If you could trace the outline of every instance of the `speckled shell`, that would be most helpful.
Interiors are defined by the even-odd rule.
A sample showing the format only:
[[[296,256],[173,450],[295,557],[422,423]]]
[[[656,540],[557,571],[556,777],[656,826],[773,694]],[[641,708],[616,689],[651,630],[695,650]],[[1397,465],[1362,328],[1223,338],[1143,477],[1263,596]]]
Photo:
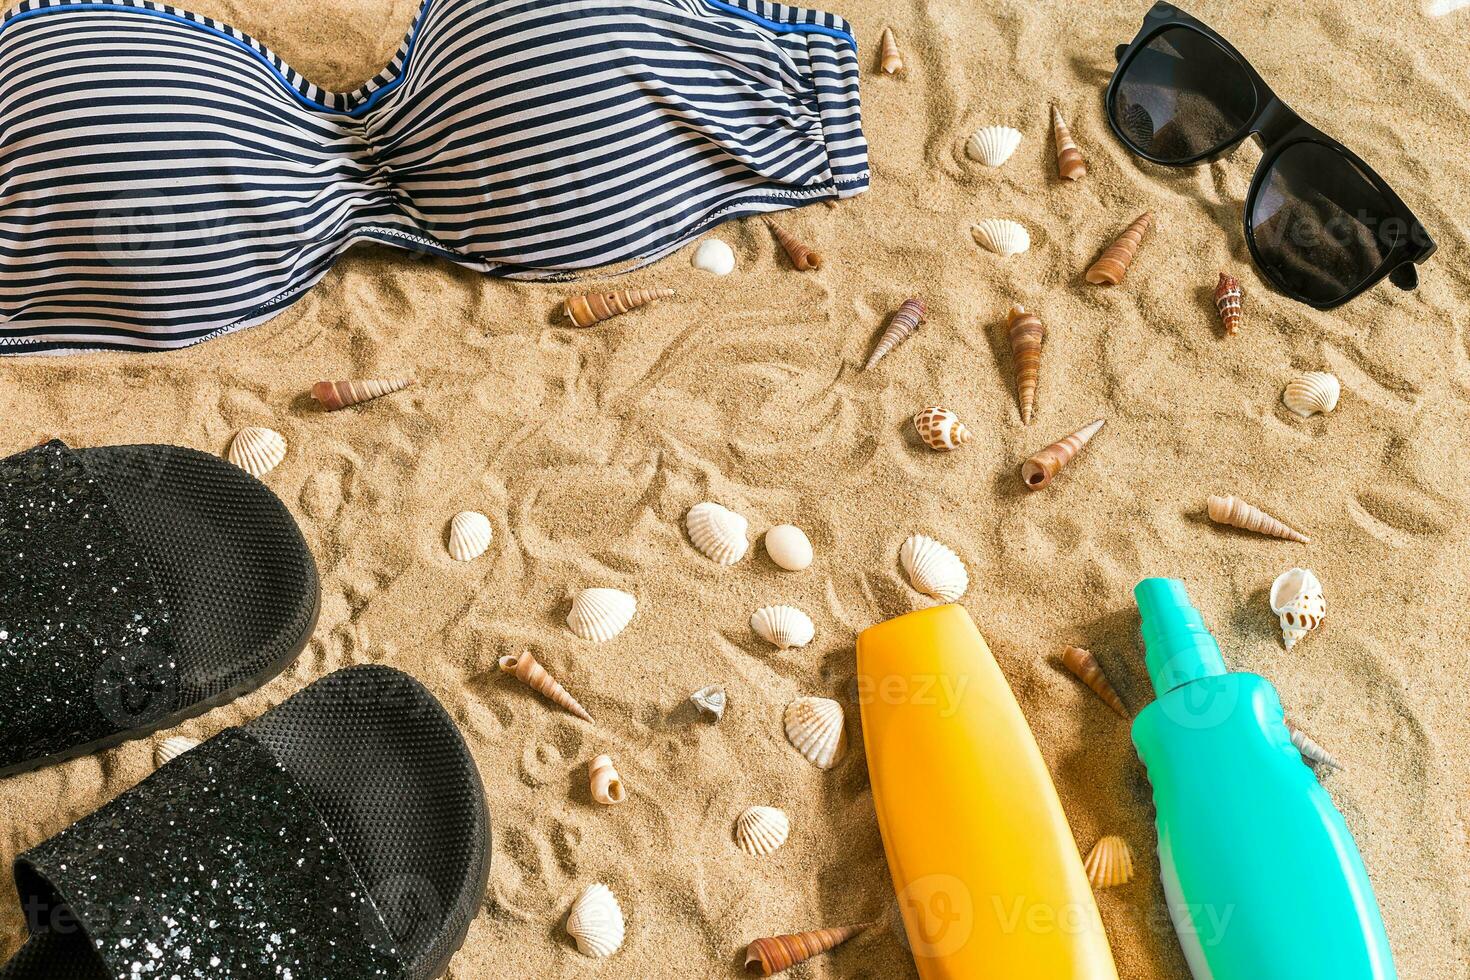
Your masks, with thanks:
[[[751,617],[751,628],[761,638],[781,649],[805,646],[814,638],[814,626],[810,618],[801,609],[788,605],[773,605],[760,608]]]
[[[1232,336],[1237,334],[1243,322],[1243,291],[1237,279],[1221,271],[1214,296],[1218,313],[1227,335]]]
[[[274,468],[284,459],[287,449],[286,439],[279,433],[266,427],[250,426],[240,430],[233,439],[228,451],[229,461],[257,478],[262,477]]]
[[[988,167],[997,168],[1003,165],[1015,152],[1023,138],[1022,133],[1012,127],[998,126],[989,126],[978,131],[970,137],[966,145],[966,153],[972,159]]]
[[[709,685],[695,692],[690,696],[690,700],[702,715],[717,722],[722,719],[728,704],[728,699],[725,689],[719,685]]]
[[[588,887],[573,904],[565,928],[575,942],[579,951],[588,957],[601,958],[611,956],[621,947],[625,934],[625,924],[622,911],[615,897],[605,884],[598,883]]]
[[[1125,840],[1115,835],[1110,835],[1102,838],[1097,842],[1086,858],[1085,869],[1091,883],[1098,888],[1107,888],[1126,884],[1132,880],[1134,872],[1132,851]]]
[[[1012,220],[990,218],[972,226],[971,231],[974,240],[989,251],[1004,257],[1009,257],[1026,252],[1031,245],[1029,233],[1023,225]]]
[[[801,528],[788,524],[774,526],[764,536],[765,549],[768,555],[775,564],[788,571],[803,571],[812,564],[814,553],[809,539]]]
[[[609,588],[591,588],[580,591],[574,599],[566,621],[569,627],[578,637],[595,642],[605,642],[615,637],[625,629],[633,618],[636,611],[636,597],[621,590]]]
[[[785,711],[784,726],[789,741],[810,762],[824,770],[833,768],[845,754],[847,743],[844,712],[841,705],[834,700],[815,697],[804,697],[791,702]]]
[[[923,535],[913,535],[901,546],[900,559],[912,585],[918,591],[944,602],[955,602],[967,592],[969,582],[967,570],[955,552],[942,543]]]
[[[1299,416],[1306,418],[1319,413],[1324,414],[1332,412],[1336,407],[1340,398],[1341,384],[1334,375],[1324,372],[1309,372],[1289,382],[1285,388],[1282,399],[1287,408]]]
[[[1321,583],[1312,571],[1294,567],[1277,578],[1270,589],[1270,606],[1279,617],[1286,650],[1291,650],[1306,634],[1320,625],[1326,614],[1326,604]]]
[[[451,519],[447,542],[447,549],[451,557],[458,561],[469,561],[479,557],[486,551],[493,537],[493,532],[489,519],[483,514],[473,511],[463,511],[458,513]]]
[[[157,746],[155,753],[155,764],[160,767],[201,744],[198,740],[182,736],[174,736],[165,740]]]
[[[753,806],[744,811],[737,820],[734,829],[734,838],[737,845],[742,851],[753,856],[766,856],[776,851],[787,841],[790,831],[790,824],[787,815],[778,808],[763,806]]]
[[[593,759],[589,766],[590,793],[595,802],[605,805],[620,805],[626,798],[626,790],[620,776],[608,755],[600,754]]]
[[[691,264],[697,269],[719,276],[727,275],[734,271],[736,264],[735,254],[730,246],[720,239],[710,238],[700,243],[691,257]]]
[[[933,450],[941,452],[953,451],[973,440],[973,433],[953,412],[938,405],[924,409],[913,417],[913,425],[921,440]]]
[[[735,564],[746,554],[749,545],[747,540],[748,522],[745,517],[717,503],[701,502],[690,508],[685,519],[686,529],[693,544],[704,555],[719,564],[727,566]]]

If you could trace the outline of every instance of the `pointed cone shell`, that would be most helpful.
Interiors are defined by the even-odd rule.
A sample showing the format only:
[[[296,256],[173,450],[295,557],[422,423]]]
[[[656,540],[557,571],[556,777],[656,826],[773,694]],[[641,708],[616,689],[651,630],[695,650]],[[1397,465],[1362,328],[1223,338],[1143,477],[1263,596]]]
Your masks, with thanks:
[[[412,379],[378,379],[331,381],[320,381],[313,386],[312,395],[327,411],[334,411],[384,396],[403,389],[412,383]]]
[[[1107,888],[1126,884],[1132,880],[1134,873],[1132,852],[1125,840],[1117,836],[1109,835],[1099,840],[1088,855],[1084,866],[1090,882],[1097,888]]]
[[[899,51],[895,35],[891,27],[885,27],[880,42],[880,65],[883,72],[890,75],[896,74],[903,71],[905,66]]]
[[[617,636],[629,625],[636,611],[636,598],[627,592],[609,588],[591,588],[580,591],[574,599],[567,618],[568,627],[580,638],[594,642],[605,642]]]
[[[722,720],[728,701],[725,689],[719,685],[710,685],[695,692],[690,696],[690,700],[702,715],[717,722]]]
[[[1269,597],[1272,610],[1278,615],[1286,649],[1291,650],[1306,634],[1320,625],[1326,614],[1326,604],[1321,582],[1309,569],[1294,568],[1280,575],[1273,583]]]
[[[1069,129],[1057,107],[1052,106],[1052,117],[1059,172],[1063,178],[1075,181],[1086,175],[1087,169],[1083,158],[1071,136]]]
[[[574,903],[568,917],[566,928],[581,953],[590,957],[599,958],[610,956],[621,947],[625,934],[625,923],[622,911],[615,897],[607,886],[599,883],[588,886]]]
[[[905,541],[900,550],[900,559],[912,585],[916,590],[942,602],[956,602],[966,593],[969,584],[968,573],[962,561],[954,551],[935,539],[922,535],[913,535]]]
[[[867,929],[867,924],[842,927],[818,929],[804,932],[754,940],[748,945],[745,968],[748,974],[768,977],[788,969],[815,956],[829,951]]]
[[[1126,720],[1129,716],[1126,707],[1092,653],[1082,648],[1068,646],[1063,650],[1062,659],[1065,666],[1122,718]]]
[[[1234,496],[1210,496],[1207,501],[1207,513],[1211,520],[1219,524],[1232,526],[1264,535],[1302,543],[1309,543],[1309,538],[1256,507]]]
[[[925,322],[927,311],[925,304],[917,298],[910,298],[904,302],[892,318],[876,345],[865,366],[865,370],[871,369],[881,360],[918,330],[921,324]]]
[[[595,757],[589,766],[590,790],[592,798],[598,803],[605,805],[620,805],[626,798],[626,791],[623,783],[609,756],[604,753]]]
[[[760,608],[751,617],[751,628],[760,637],[780,649],[805,646],[814,638],[814,626],[810,618],[801,609],[788,605],[774,605]]]
[[[1233,336],[1237,334],[1243,322],[1243,291],[1237,279],[1221,271],[1214,296],[1218,313],[1227,336]]]
[[[567,298],[564,302],[563,311],[565,318],[575,326],[585,328],[659,300],[672,297],[675,291],[667,288],[630,289],[601,293],[588,293]]]
[[[285,457],[287,449],[286,439],[279,433],[266,427],[250,426],[241,429],[233,439],[228,451],[229,461],[253,476],[260,478],[277,466]]]
[[[201,744],[198,740],[182,736],[174,736],[165,740],[157,746],[155,753],[155,765],[160,767]]]
[[[529,686],[545,697],[577,717],[589,722],[593,719],[574,697],[563,688],[561,684],[548,674],[530,653],[523,653],[517,656],[504,656],[497,663],[501,671],[514,674],[516,678]]]
[[[1022,134],[1014,128],[1002,126],[990,126],[980,130],[971,136],[966,145],[966,153],[972,159],[986,166],[994,168],[1002,166],[1013,154],[1022,140]]]
[[[686,529],[692,542],[701,553],[718,564],[728,566],[736,564],[748,551],[748,522],[745,517],[717,503],[701,502],[690,508],[685,519]]]
[[[1285,388],[1282,399],[1287,408],[1303,418],[1331,412],[1337,407],[1342,385],[1334,375],[1324,372],[1310,372],[1291,381]]]
[[[1011,220],[990,218],[986,219],[971,227],[971,235],[977,243],[988,250],[1004,257],[1008,257],[1023,253],[1030,248],[1030,236],[1026,228],[1019,223]]]
[[[489,519],[482,513],[471,511],[463,511],[458,513],[451,519],[447,542],[447,551],[456,561],[470,561],[482,555],[487,549],[493,537],[493,532]]]
[[[1046,332],[1045,326],[1036,314],[1025,310],[1023,306],[1013,306],[1008,314],[1008,331],[1013,358],[1018,403],[1023,424],[1029,424],[1033,418],[1037,392],[1042,348]]]
[[[1057,442],[1041,450],[1023,463],[1021,469],[1021,476],[1028,489],[1040,490],[1046,487],[1056,475],[1090,440],[1104,426],[1104,420],[1099,419]]]
[[[923,410],[914,416],[913,424],[921,440],[932,449],[941,452],[952,451],[970,442],[974,435],[954,413],[942,407],[934,406]]]
[[[795,267],[799,271],[817,270],[821,268],[823,260],[821,254],[808,248],[768,217],[766,222]]]
[[[789,741],[810,762],[824,770],[833,768],[845,754],[847,743],[844,713],[841,704],[829,698],[804,697],[789,703],[784,715],[784,728]]]
[[[1086,271],[1087,282],[1097,285],[1118,285],[1123,281],[1136,255],[1142,240],[1153,220],[1152,212],[1145,212],[1136,219],[1113,244],[1109,245],[1098,260]]]
[[[789,837],[790,829],[789,819],[784,812],[777,808],[765,806],[753,806],[744,811],[737,820],[734,829],[734,839],[739,849],[752,856],[767,856],[781,847]]]
[[[1291,726],[1289,730],[1292,744],[1309,764],[1340,770],[1344,768],[1340,762],[1320,745],[1303,732]]]

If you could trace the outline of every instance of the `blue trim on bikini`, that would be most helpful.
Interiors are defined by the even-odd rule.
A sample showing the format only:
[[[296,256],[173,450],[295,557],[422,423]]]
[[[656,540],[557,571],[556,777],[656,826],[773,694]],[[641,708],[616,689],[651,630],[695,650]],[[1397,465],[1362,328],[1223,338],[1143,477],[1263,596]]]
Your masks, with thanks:
[[[708,5],[758,24],[778,33],[809,33],[829,36],[847,41],[856,51],[857,47],[855,38],[850,34],[835,28],[811,24],[785,24],[770,20],[723,0],[704,0]]]

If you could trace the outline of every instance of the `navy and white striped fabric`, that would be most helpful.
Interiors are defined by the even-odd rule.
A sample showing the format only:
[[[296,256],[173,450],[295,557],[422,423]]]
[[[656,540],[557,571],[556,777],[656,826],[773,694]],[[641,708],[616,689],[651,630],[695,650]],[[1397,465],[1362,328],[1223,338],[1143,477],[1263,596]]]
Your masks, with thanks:
[[[369,238],[437,254],[491,274],[522,279],[555,279],[610,266],[620,272],[666,255],[723,220],[861,193],[868,185],[867,149],[861,127],[856,49],[846,22],[830,14],[756,0],[427,0],[390,67],[354,93],[329,93],[310,83],[257,41],[223,24],[147,0],[27,0],[0,24],[0,353],[179,348],[268,319],[317,282],[352,243]]]

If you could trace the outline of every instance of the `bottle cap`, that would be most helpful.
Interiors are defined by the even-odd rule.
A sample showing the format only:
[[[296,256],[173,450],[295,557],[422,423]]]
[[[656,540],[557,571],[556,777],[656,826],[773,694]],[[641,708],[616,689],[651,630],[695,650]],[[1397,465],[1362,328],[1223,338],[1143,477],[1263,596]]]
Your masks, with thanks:
[[[1176,579],[1150,578],[1142,581],[1135,587],[1135,596],[1140,612],[1147,667],[1156,695],[1161,696],[1183,685],[1204,677],[1223,675],[1228,671],[1217,643],[1206,627],[1201,616],[1191,603],[1182,582]]]

